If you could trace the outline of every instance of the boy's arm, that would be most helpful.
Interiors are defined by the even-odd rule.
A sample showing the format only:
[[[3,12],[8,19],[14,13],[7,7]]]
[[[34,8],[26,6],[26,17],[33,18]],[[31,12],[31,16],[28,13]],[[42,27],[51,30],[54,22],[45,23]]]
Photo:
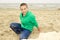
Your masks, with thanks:
[[[31,20],[34,25],[35,25],[39,32],[40,32],[40,27],[39,27],[37,22],[35,16],[31,16]]]

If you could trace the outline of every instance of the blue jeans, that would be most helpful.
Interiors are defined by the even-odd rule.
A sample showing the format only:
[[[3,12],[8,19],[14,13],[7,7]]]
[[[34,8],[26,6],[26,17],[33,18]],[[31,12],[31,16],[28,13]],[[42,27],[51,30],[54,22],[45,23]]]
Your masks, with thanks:
[[[16,34],[20,34],[19,40],[25,39],[29,39],[28,38],[31,33],[31,31],[24,28],[22,28],[20,23],[12,23],[11,22],[10,27]]]

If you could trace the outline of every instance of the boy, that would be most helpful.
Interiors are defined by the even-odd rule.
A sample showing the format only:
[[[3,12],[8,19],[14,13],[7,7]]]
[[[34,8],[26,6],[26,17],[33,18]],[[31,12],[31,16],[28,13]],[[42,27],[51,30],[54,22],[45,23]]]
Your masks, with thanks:
[[[40,27],[39,29],[38,24],[35,18],[35,17],[32,12],[28,10],[28,7],[26,3],[22,3],[20,6],[20,10],[21,10],[20,16],[21,24],[19,23],[12,23],[11,22],[10,27],[15,33],[20,34],[20,40],[24,39],[28,39],[29,36],[33,30],[33,29],[35,25],[38,30],[40,33]]]

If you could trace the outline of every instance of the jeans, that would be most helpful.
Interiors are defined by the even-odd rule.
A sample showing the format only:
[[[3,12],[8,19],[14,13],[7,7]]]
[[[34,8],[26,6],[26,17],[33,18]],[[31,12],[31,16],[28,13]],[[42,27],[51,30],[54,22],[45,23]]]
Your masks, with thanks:
[[[28,38],[31,33],[31,31],[24,28],[22,28],[20,23],[12,23],[11,22],[10,27],[16,34],[21,34],[19,36],[19,40],[25,39],[29,39]]]

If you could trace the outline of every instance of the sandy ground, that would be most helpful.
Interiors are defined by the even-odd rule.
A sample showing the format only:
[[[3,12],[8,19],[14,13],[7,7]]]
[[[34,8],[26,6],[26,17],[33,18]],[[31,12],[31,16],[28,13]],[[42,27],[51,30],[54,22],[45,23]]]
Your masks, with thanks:
[[[54,40],[55,39],[55,35],[58,37],[56,37],[57,39],[56,40],[58,39],[59,40],[60,38],[57,38],[60,37],[60,10],[50,10],[52,11],[46,10],[32,10],[32,11],[35,15],[39,24],[39,27],[41,27],[41,32],[39,33],[35,27],[29,38],[30,39],[34,38],[33,39],[39,38],[38,39],[40,38],[42,40],[44,40],[45,38],[44,36],[46,36],[46,38],[46,40],[49,40],[50,38],[51,37],[52,39],[52,36]],[[10,27],[10,23],[15,22],[20,22],[19,19],[20,10],[16,9],[0,9],[0,40],[19,40],[19,36],[14,33],[10,28],[9,25]],[[51,36],[49,36],[46,35],[49,35],[51,34]],[[52,33],[50,33],[51,31]],[[54,35],[52,35],[53,33]],[[53,32],[54,31],[56,32]],[[44,39],[43,39],[43,38],[44,38]]]
[[[40,40],[38,39],[43,40],[60,40],[60,32],[51,31],[53,32],[41,33],[40,33],[38,38],[36,39],[27,39],[30,40]]]

